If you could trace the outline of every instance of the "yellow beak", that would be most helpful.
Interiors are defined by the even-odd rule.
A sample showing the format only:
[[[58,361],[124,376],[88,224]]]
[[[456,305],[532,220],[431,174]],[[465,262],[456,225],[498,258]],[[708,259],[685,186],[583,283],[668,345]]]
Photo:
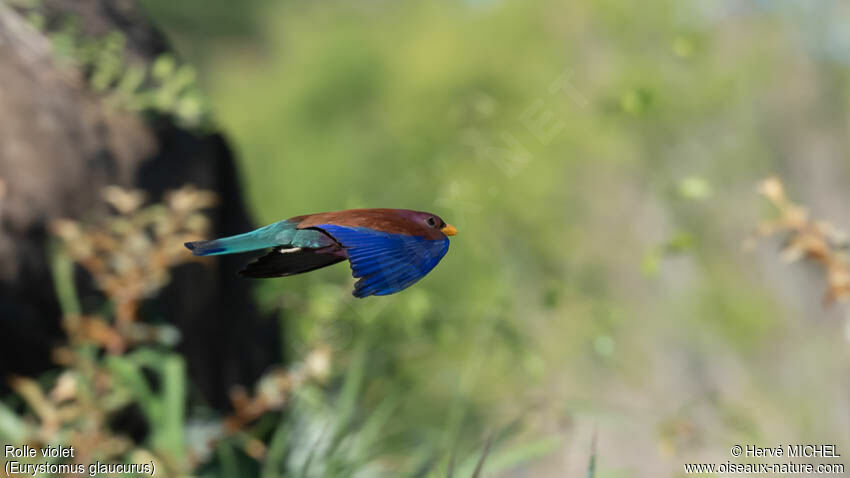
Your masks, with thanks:
[[[453,226],[449,224],[446,224],[441,230],[441,232],[445,234],[447,236],[453,236],[457,234],[457,229]]]

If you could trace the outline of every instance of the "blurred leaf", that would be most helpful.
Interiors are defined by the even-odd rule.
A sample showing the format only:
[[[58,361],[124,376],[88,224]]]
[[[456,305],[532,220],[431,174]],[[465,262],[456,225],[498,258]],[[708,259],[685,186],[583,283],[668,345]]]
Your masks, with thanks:
[[[587,474],[586,473],[587,478],[595,478],[597,455],[597,429],[594,427],[593,435],[591,441],[591,451],[590,456],[588,461]]]
[[[678,254],[683,253],[691,249],[695,243],[693,235],[683,231],[679,231],[665,244],[665,252],[669,254]]]
[[[607,335],[600,335],[595,338],[593,342],[593,346],[596,353],[602,357],[610,357],[614,354],[615,350],[615,341],[611,336]]]
[[[154,393],[153,393],[140,369],[134,362],[122,356],[110,356],[105,359],[105,364],[112,374],[116,382],[129,389],[140,405],[149,419],[159,423],[159,404]]]
[[[162,446],[178,460],[182,460],[184,453],[184,412],[186,400],[186,372],[183,358],[173,354],[169,354],[161,359],[160,371],[162,378],[163,414],[162,422],[159,427]]]
[[[712,193],[712,189],[709,183],[704,178],[693,176],[684,179],[679,182],[678,187],[679,194],[686,199],[701,200],[709,198]]]
[[[694,39],[683,36],[679,36],[674,39],[671,48],[675,56],[685,59],[690,58],[695,54],[696,48]]]
[[[509,469],[515,466],[541,458],[551,453],[561,445],[561,441],[556,437],[547,437],[540,439],[504,448],[497,448],[494,444],[495,450],[488,454],[487,463],[488,470],[492,473],[498,473]],[[459,468],[456,475],[460,477],[471,476],[480,461],[481,455],[469,457]]]
[[[265,461],[262,467],[261,478],[277,478],[283,474],[288,445],[291,438],[292,430],[292,425],[284,419],[282,419],[271,438],[269,444]]]
[[[59,302],[61,310],[64,316],[78,316],[82,313],[74,280],[74,264],[68,256],[57,243],[52,243],[49,247],[49,254],[51,258],[51,271],[56,292]]]
[[[332,431],[332,437],[330,450],[335,450],[341,441],[349,431],[353,421],[359,396],[364,378],[367,358],[368,343],[365,337],[356,348],[352,356],[340,395],[336,401],[336,410],[337,414],[336,421],[336,429]]]
[[[485,443],[484,448],[473,472],[470,478],[479,478],[483,471],[484,465],[486,461],[490,451],[490,447],[492,442],[492,435],[488,437]]]
[[[621,107],[625,112],[635,116],[641,115],[647,112],[651,106],[653,101],[653,95],[648,89],[640,88],[629,91],[622,96],[620,101]]]
[[[141,0],[141,4],[154,19],[160,24],[168,27],[169,33],[180,36],[189,41],[200,43],[204,46],[208,46],[209,42],[225,37],[237,35],[251,35],[257,25],[264,17],[258,14],[259,7],[263,6],[262,0],[242,0],[236,8],[232,2],[221,0],[182,0],[178,2],[166,0]]]
[[[384,433],[386,432],[387,426],[393,416],[399,405],[399,401],[397,397],[391,395],[384,398],[372,413],[366,417],[363,424],[356,433],[356,437],[352,446],[351,452],[354,457],[364,457],[360,464],[366,464],[367,460],[373,459],[376,455],[375,451],[379,449],[379,445]]]
[[[21,444],[26,443],[26,440],[29,435],[26,424],[23,419],[3,403],[0,401],[0,438],[4,443]]]
[[[220,441],[216,449],[217,453],[216,452],[220,465],[220,471],[219,475],[225,477],[236,477],[241,476],[235,451],[229,443],[225,441]]]
[[[166,82],[174,73],[177,67],[175,58],[171,54],[165,53],[158,56],[154,61],[151,70],[152,77],[161,83]]]
[[[136,93],[136,92],[141,86],[145,77],[145,69],[140,65],[131,63],[123,73],[116,88],[116,93],[128,97]]]
[[[653,278],[657,276],[660,269],[661,260],[663,256],[660,248],[654,247],[647,251],[644,255],[641,264],[641,268],[642,272],[646,277]]]

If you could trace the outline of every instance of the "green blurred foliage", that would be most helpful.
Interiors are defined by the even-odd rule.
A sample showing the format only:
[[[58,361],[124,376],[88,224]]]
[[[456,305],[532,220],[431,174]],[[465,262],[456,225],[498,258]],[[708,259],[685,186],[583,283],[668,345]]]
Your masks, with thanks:
[[[127,58],[125,32],[113,30],[94,36],[82,32],[79,23],[81,19],[71,14],[59,16],[50,27],[46,26],[44,1],[40,0],[15,0],[12,4],[22,13],[32,27],[44,32],[49,39],[55,58],[61,63],[78,68],[86,78],[90,88],[96,93],[106,96],[112,105],[145,115],[168,115],[183,127],[197,129],[209,126],[209,115],[208,106],[196,83],[196,70],[189,65],[181,64],[170,54],[162,54],[148,66],[138,61],[132,62]]]

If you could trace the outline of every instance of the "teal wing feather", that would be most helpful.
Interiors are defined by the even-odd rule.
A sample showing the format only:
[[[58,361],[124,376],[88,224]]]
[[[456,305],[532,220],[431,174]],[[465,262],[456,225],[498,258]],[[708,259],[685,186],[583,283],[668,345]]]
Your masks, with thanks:
[[[285,220],[243,234],[207,241],[188,242],[184,245],[195,255],[201,256],[231,254],[264,249],[281,246],[308,248],[320,248],[334,244],[334,241],[321,231],[313,229],[297,229],[297,223]]]

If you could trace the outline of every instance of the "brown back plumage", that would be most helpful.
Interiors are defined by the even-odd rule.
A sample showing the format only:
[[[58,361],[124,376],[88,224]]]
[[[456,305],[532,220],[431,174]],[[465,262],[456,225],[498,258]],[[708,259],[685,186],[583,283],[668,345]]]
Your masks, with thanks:
[[[320,213],[290,218],[290,221],[298,223],[298,229],[304,229],[318,226],[324,224],[332,224],[342,226],[367,228],[378,231],[390,233],[424,237],[432,240],[441,239],[445,237],[439,230],[428,226],[426,222],[427,218],[432,217],[436,219],[437,223],[444,223],[440,217],[427,212],[399,209],[374,208],[372,209],[354,209],[332,212]]]

